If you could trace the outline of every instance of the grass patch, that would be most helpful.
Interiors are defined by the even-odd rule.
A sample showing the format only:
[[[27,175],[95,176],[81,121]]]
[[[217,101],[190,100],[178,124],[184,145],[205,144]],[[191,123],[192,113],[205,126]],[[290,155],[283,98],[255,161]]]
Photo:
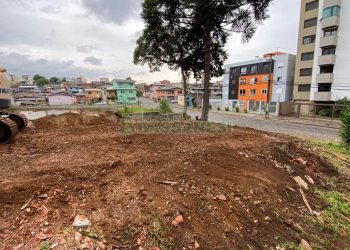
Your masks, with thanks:
[[[350,194],[345,195],[335,191],[323,191],[317,190],[316,194],[325,201],[327,202],[328,206],[322,213],[318,221],[320,225],[324,228],[329,230],[334,233],[338,235],[350,237]]]
[[[127,107],[120,108],[118,111],[121,113],[138,113],[155,112],[159,112],[159,109],[149,108],[134,106],[125,106]]]
[[[282,248],[284,248],[286,250],[304,250],[295,243],[291,242],[286,242],[284,243],[283,243],[277,246],[281,249]]]
[[[153,229],[150,233],[149,240],[149,244],[153,247],[157,247],[161,249],[162,250],[172,250],[173,248],[173,244],[171,239],[167,237],[169,229],[163,224],[159,218],[155,218],[153,224]]]
[[[349,170],[350,163],[350,150],[341,144],[334,143],[330,142],[326,143],[324,142],[314,141],[313,144],[317,146],[319,150],[319,154],[325,158],[328,162],[332,164],[339,173],[348,176],[346,177],[350,177],[350,168]]]

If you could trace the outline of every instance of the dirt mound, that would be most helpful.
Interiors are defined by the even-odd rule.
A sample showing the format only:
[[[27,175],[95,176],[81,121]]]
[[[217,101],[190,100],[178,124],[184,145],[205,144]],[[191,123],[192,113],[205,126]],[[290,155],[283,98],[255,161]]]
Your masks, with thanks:
[[[33,122],[36,128],[40,129],[53,128],[65,128],[63,127],[75,128],[88,125],[102,125],[108,122],[105,117],[105,116],[89,114],[65,113],[67,114],[56,115],[52,115],[36,120]]]
[[[58,249],[105,249],[198,249],[273,249],[284,244],[299,244],[302,238],[320,249],[344,249],[349,243],[349,237],[345,234],[336,239],[328,229],[321,228],[315,217],[327,206],[312,190],[334,188],[334,183],[341,185],[344,181],[331,165],[305,144],[292,138],[237,128],[225,134],[154,134],[119,136],[113,124],[107,123],[102,126],[79,126],[87,120],[68,113],[62,117],[53,117],[37,122],[42,125],[19,135],[13,144],[1,146],[0,171],[0,232],[0,249],[10,249],[21,244],[27,249],[38,249],[43,246]],[[93,225],[88,229],[78,230],[71,227],[76,214],[86,215]],[[74,131],[56,129],[51,131],[50,126],[63,123],[78,126]],[[304,189],[294,180],[299,176],[309,187]],[[87,124],[100,124],[100,118],[92,117]],[[79,121],[71,123],[70,117]],[[312,211],[306,206],[305,198]]]

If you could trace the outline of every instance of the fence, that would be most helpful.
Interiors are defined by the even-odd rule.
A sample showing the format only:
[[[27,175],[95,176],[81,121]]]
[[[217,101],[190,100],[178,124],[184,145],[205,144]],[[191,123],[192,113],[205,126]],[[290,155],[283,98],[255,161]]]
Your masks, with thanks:
[[[294,103],[294,116],[298,118],[302,118],[325,119],[332,120],[332,121],[339,118],[343,109],[348,107],[349,109],[350,105],[330,104],[307,103]]]

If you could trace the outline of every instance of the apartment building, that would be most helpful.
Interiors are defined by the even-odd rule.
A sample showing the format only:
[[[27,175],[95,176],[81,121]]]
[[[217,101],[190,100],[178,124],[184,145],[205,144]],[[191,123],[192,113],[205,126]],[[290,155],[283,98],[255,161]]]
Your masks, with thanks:
[[[264,112],[267,102],[274,102],[282,103],[292,101],[293,84],[294,80],[295,62],[296,58],[295,55],[278,52],[266,54],[261,58],[225,65],[225,73],[223,83],[223,105],[231,110],[233,110],[237,104],[241,109],[245,109],[249,111],[255,111]]]
[[[300,25],[299,29],[298,50],[295,74],[294,101],[321,103],[331,103],[336,101],[345,97],[350,97],[350,73],[349,69],[350,61],[350,49],[349,45],[350,39],[350,1],[340,0],[302,0],[301,4]]]

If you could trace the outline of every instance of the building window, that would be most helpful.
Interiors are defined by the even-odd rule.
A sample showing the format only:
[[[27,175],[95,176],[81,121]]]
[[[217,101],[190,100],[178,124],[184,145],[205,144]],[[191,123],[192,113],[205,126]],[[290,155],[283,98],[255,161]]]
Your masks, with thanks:
[[[241,78],[240,81],[240,85],[245,85],[246,83],[246,78]]]
[[[231,80],[231,84],[234,85],[236,84],[236,80]]]
[[[270,76],[266,75],[264,77],[263,75],[263,80],[261,81],[265,82],[268,82],[269,81],[269,77]]]
[[[268,63],[264,63],[266,64],[263,64],[263,70],[265,73],[269,73],[270,71],[270,65]]]
[[[322,48],[322,55],[335,55],[336,47],[328,47],[326,48]]]
[[[334,65],[328,65],[326,66],[321,66],[320,69],[320,74],[328,74],[333,73]]]
[[[246,92],[246,90],[245,89],[241,89],[240,92],[240,96],[245,96]]]
[[[126,92],[123,90],[120,92],[123,94]]]
[[[282,81],[282,76],[278,76],[280,77],[277,77],[277,81],[279,82]]]
[[[337,35],[337,30],[339,30],[335,27],[331,28],[329,28],[324,30],[324,37],[335,36]]]
[[[280,69],[284,68],[284,63],[282,62],[280,63],[278,63],[278,68]]]
[[[300,76],[311,76],[312,74],[312,68],[303,68],[305,69],[300,69]]]
[[[317,17],[309,19],[308,19],[304,21],[304,28],[307,28],[312,27],[317,25]]]
[[[319,1],[317,0],[315,1],[313,1],[306,4],[305,9],[306,13],[308,11],[314,10],[312,9],[317,9],[319,4]]]
[[[250,84],[256,84],[257,82],[257,78],[250,78]]]
[[[133,91],[131,90],[128,92],[131,94],[133,94]]]
[[[307,53],[302,53],[301,55],[301,59],[302,61],[313,60],[314,58],[314,52],[305,52]]]
[[[255,96],[256,94],[256,89],[250,89],[250,96]]]
[[[263,95],[267,94],[267,89],[262,89],[262,94],[265,94]]]
[[[310,92],[311,86],[311,84],[302,84],[298,85],[298,92]]]
[[[336,6],[329,7],[323,10],[323,16],[321,17],[326,18],[333,16],[340,16],[340,6],[336,5]]]
[[[322,83],[318,84],[318,92],[330,92],[331,90],[331,85],[333,84],[329,83]]]
[[[309,44],[311,44],[315,42],[315,37],[317,36],[313,35],[310,35],[312,36],[307,36],[303,37],[303,43],[304,45]]]
[[[257,72],[257,65],[253,65],[252,67],[251,65],[251,72],[252,74],[256,74]]]
[[[247,73],[247,69],[248,68],[244,67],[242,68],[241,69],[241,74],[244,75]]]

